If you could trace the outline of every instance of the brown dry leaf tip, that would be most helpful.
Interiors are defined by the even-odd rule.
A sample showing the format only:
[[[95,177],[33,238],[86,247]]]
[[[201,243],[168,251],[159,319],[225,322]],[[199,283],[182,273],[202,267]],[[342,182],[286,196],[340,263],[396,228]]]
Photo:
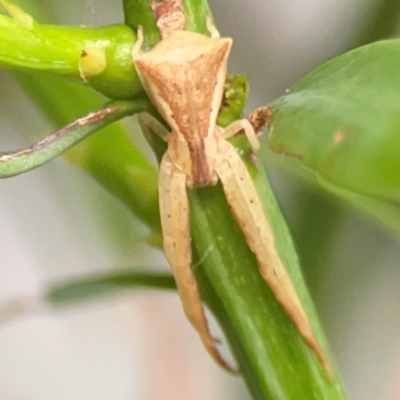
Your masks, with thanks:
[[[270,109],[267,107],[263,106],[258,108],[249,114],[247,118],[253,127],[253,128],[257,135],[261,134],[263,129],[267,126],[268,119],[273,115],[274,111],[274,110]]]
[[[336,131],[333,136],[333,143],[335,146],[341,144],[346,137],[347,136],[347,132],[343,129],[340,129]]]
[[[253,128],[257,136],[261,135],[263,130],[268,124],[268,119],[272,116],[275,111],[264,106],[256,109],[247,116],[247,120],[249,121]],[[241,129],[234,135],[237,136],[243,134],[245,130]]]
[[[157,26],[163,39],[164,39],[171,35],[174,31],[181,30],[185,30],[186,17],[183,10],[181,1],[177,0],[167,0],[162,2],[156,1],[152,1],[152,8],[154,12],[157,19]]]

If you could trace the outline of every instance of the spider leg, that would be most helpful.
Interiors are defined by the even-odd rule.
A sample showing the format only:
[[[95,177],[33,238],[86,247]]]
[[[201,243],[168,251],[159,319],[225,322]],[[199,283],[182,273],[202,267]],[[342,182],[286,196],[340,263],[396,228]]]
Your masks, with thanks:
[[[224,133],[223,135],[225,139],[229,138],[236,135],[242,131],[246,134],[251,146],[254,153],[258,152],[260,145],[256,134],[253,127],[249,121],[249,120],[244,118],[240,120],[235,121],[229,125],[224,129]]]
[[[140,54],[141,48],[143,44],[144,40],[143,31],[143,27],[140,25],[137,30],[137,38],[135,44],[133,45],[132,52],[132,57],[133,59],[138,55]]]
[[[206,18],[206,26],[208,31],[210,32],[211,38],[220,38],[220,34],[215,25],[210,14]]]
[[[167,152],[163,158],[160,166],[159,189],[160,212],[163,235],[163,244],[166,257],[170,265],[177,284],[178,292],[181,299],[185,314],[198,333],[206,349],[213,359],[226,370],[233,372],[233,370],[225,361],[220,354],[215,346],[216,340],[211,336],[195,278],[191,267],[192,259],[190,231],[189,208],[189,204],[186,189],[186,176],[174,166]]]
[[[138,115],[138,121],[140,125],[144,135],[147,141],[150,142],[151,134],[150,130],[157,134],[161,139],[167,142],[167,138],[170,134],[169,130],[164,127],[159,121],[150,114],[146,112],[143,112]]]
[[[274,294],[276,298],[291,319],[306,342],[316,355],[329,377],[331,377],[331,369],[324,352],[314,335],[309,321],[290,278],[282,262],[274,244],[274,238],[272,230],[265,216],[257,191],[245,165],[232,145],[224,140],[225,145],[222,144],[222,157],[216,165],[216,171],[223,186],[226,198],[251,250],[256,257],[260,273]]]

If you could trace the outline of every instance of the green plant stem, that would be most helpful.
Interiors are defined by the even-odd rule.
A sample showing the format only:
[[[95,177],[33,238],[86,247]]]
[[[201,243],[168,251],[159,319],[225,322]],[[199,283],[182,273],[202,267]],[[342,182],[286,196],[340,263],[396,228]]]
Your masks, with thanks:
[[[0,14],[0,66],[15,69],[45,71],[62,75],[81,83],[85,83],[111,98],[126,99],[137,95],[141,90],[140,82],[134,68],[131,55],[132,47],[136,39],[134,32],[125,25],[115,25],[98,28],[65,27],[50,25],[43,25],[35,22],[32,31],[11,18]],[[84,82],[80,68],[80,64],[85,53],[90,53],[94,48],[101,49],[105,51],[105,68],[97,75],[87,78],[87,82]],[[94,68],[97,62],[93,61]]]
[[[144,36],[143,50],[148,50],[160,41],[161,37],[157,28],[156,23],[151,6],[151,0],[123,0],[124,13],[125,17],[125,23],[129,26],[136,32],[139,26],[143,26]],[[198,32],[206,35],[210,35],[206,25],[206,20],[204,16],[212,17],[210,9],[207,2],[202,0],[193,0],[191,1],[183,1],[183,6],[186,16],[186,30]]]
[[[123,4],[125,24],[130,27],[136,32],[139,26],[142,26],[144,34],[143,50],[148,50],[160,41],[161,37],[159,32],[156,26],[156,22],[153,15],[151,7],[151,1],[147,0],[143,0],[131,1],[123,0]]]

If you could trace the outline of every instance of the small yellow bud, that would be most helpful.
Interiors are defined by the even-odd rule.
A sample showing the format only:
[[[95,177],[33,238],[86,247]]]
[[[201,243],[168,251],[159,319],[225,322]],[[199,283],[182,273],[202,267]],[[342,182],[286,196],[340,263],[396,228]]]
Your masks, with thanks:
[[[106,59],[106,54],[104,46],[94,45],[88,45],[82,50],[79,62],[79,67],[80,75],[83,81],[86,82],[92,77],[101,74],[105,70],[107,62]]]

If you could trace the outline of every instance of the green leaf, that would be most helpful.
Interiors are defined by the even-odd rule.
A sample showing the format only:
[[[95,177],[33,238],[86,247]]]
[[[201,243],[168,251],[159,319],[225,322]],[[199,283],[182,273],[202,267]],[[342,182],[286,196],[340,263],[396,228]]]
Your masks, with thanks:
[[[359,48],[336,58],[320,67],[299,81],[283,96],[274,101],[269,106],[276,111],[270,120],[269,147],[273,152],[291,157],[301,163],[305,168],[297,170],[317,181],[325,187],[369,213],[396,232],[400,234],[400,142],[398,133],[400,129],[400,69],[400,39],[379,42]]]
[[[43,312],[49,307],[55,307],[79,305],[106,297],[119,295],[128,290],[143,288],[169,290],[176,290],[175,280],[171,274],[140,271],[131,269],[117,269],[112,271],[76,277],[76,278],[48,284],[43,291],[43,295],[28,297],[19,297],[12,300],[0,303],[0,326],[13,320],[35,314]]]
[[[133,102],[123,101],[111,103],[103,108],[78,119],[29,147],[12,152],[8,152],[0,155],[0,178],[6,178],[27,172],[44,164],[50,161],[70,148],[91,134],[128,115],[143,111],[148,108],[148,102],[142,101]]]
[[[122,269],[105,273],[92,275],[83,276],[53,284],[46,288],[44,296],[45,301],[53,306],[57,306],[70,305],[98,299],[111,295],[116,295],[127,289],[145,288],[171,290],[176,290],[175,280],[171,274],[153,273],[146,272],[129,269]]]

